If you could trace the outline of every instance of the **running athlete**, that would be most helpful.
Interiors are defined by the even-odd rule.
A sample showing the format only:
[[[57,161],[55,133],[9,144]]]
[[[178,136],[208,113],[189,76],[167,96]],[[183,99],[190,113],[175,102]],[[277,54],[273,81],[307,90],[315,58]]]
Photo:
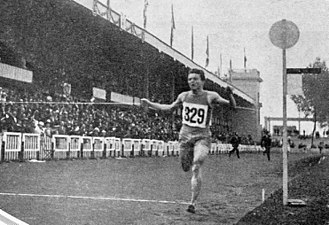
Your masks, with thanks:
[[[161,104],[152,102],[145,98],[141,99],[142,106],[149,106],[152,108],[159,110],[170,110],[182,106],[182,125],[179,136],[180,158],[183,170],[186,172],[192,167],[192,173],[191,184],[192,196],[190,205],[188,207],[187,211],[191,213],[195,213],[195,205],[201,189],[201,168],[210,149],[211,145],[211,138],[210,125],[212,110],[215,104],[230,104],[234,109],[236,105],[231,88],[227,87],[226,90],[229,94],[229,101],[223,98],[216,92],[204,90],[205,76],[203,71],[198,69],[191,69],[188,75],[188,84],[190,88],[190,91],[182,92],[172,104]]]

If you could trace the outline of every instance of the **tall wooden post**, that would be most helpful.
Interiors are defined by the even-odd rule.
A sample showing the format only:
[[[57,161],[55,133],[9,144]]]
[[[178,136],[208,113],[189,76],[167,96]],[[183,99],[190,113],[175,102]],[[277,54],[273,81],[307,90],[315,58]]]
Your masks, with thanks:
[[[287,97],[287,83],[286,62],[286,49],[282,49],[283,69],[282,75],[283,77],[283,127],[283,147],[282,145],[283,151],[283,204],[286,205],[288,201],[288,168],[287,147],[287,100],[286,95]]]
[[[283,91],[283,147],[282,145],[283,151],[283,205],[287,205],[288,201],[288,168],[287,145],[287,102],[286,98],[287,94],[287,81],[286,58],[286,49],[290,48],[296,44],[299,38],[299,31],[297,26],[292,22],[284,19],[273,24],[270,30],[269,35],[272,44],[281,49],[282,49],[282,53],[283,67],[282,73]]]

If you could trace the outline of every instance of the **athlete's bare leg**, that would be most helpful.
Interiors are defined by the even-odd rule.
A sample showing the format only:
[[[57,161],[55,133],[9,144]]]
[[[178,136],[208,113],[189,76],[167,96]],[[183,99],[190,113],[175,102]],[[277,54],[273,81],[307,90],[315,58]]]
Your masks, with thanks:
[[[192,168],[191,189],[192,193],[191,204],[188,209],[188,211],[194,213],[195,211],[195,205],[201,190],[202,180],[202,176],[201,169],[204,161],[207,156],[209,150],[209,146],[205,145],[203,140],[200,140],[202,141],[197,142],[194,149],[194,156]]]
[[[193,162],[192,170],[191,187],[192,194],[191,203],[193,205],[195,205],[197,199],[200,193],[202,181],[201,167],[202,163],[200,162],[195,162],[194,164]]]
[[[180,159],[183,171],[188,172],[190,169],[192,165],[193,161],[193,149],[190,144],[182,142],[181,144],[180,142]]]

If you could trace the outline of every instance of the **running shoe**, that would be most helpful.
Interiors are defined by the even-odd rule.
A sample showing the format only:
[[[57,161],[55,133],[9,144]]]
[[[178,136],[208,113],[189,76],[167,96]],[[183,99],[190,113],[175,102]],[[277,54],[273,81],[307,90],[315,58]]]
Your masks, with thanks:
[[[189,205],[187,209],[187,212],[191,213],[195,213],[195,206],[193,205]]]

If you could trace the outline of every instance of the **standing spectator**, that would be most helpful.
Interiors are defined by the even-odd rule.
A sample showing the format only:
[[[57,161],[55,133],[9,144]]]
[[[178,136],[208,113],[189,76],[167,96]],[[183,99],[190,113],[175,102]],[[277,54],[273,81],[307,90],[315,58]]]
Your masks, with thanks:
[[[105,129],[101,131],[101,137],[106,137],[107,135],[107,131]]]
[[[318,146],[320,153],[321,154],[322,154],[322,150],[323,150],[325,146],[324,147],[324,142],[321,141]]]
[[[33,133],[36,133],[42,135],[44,134],[44,123],[41,121],[34,120],[35,127]]]
[[[58,134],[62,135],[66,135],[67,133],[67,132],[64,121],[62,121],[61,120],[60,125],[58,129]]]
[[[240,158],[239,153],[239,149],[238,149],[240,142],[241,144],[241,139],[238,135],[237,132],[234,132],[232,137],[230,141],[230,142],[232,145],[233,149],[230,151],[229,152],[229,157],[230,157],[232,153],[236,152],[237,157]]]
[[[249,133],[248,136],[248,144],[250,145],[254,145],[254,142],[252,137]]]
[[[3,91],[1,87],[0,88],[0,99],[2,112],[4,115],[5,111],[5,107],[7,95],[6,92]]]
[[[97,127],[95,127],[92,132],[91,136],[98,137],[100,134],[100,129]]]
[[[320,138],[320,134],[319,131],[316,131],[316,135],[315,133],[316,139],[318,139]]]
[[[264,150],[263,155],[265,155],[266,154],[269,162],[270,160],[270,155],[271,141],[271,137],[268,131],[265,131],[265,135],[262,137],[261,142],[261,147],[265,148],[265,152]]]
[[[13,132],[15,132],[16,131],[17,123],[18,122],[16,117],[9,111],[4,114],[0,121],[2,131]]]
[[[47,119],[46,124],[46,126],[44,130],[46,137],[51,138],[53,133],[53,130],[51,126],[51,122],[50,119]]]

